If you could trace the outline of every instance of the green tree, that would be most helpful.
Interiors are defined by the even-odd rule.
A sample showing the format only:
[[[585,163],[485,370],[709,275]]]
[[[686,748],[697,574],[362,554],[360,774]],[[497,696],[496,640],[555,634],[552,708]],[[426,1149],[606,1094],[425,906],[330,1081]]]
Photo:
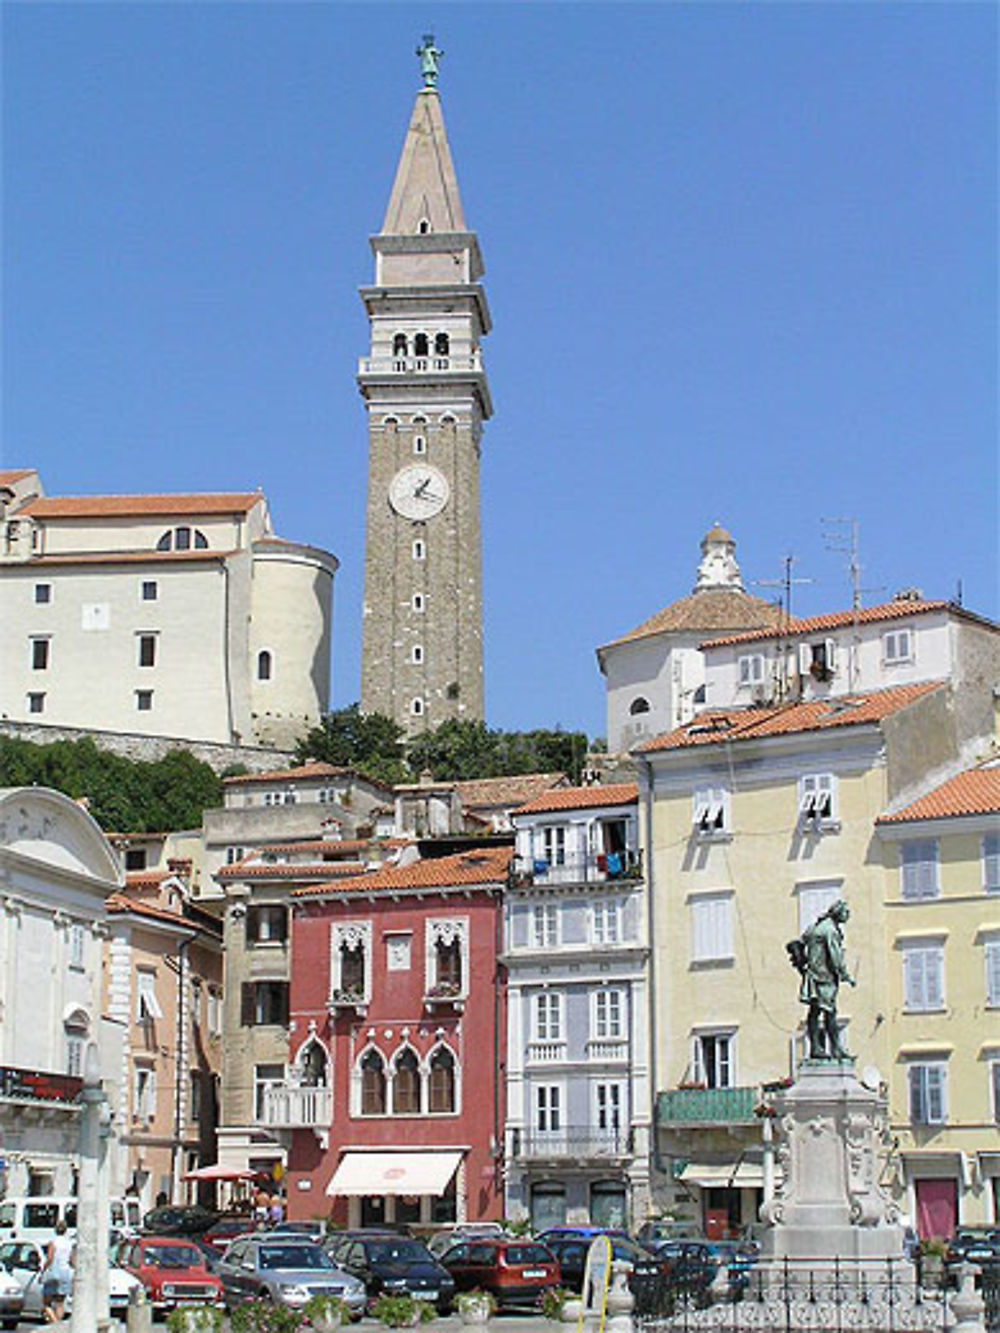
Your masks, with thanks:
[[[528,732],[491,730],[481,721],[449,720],[415,738],[408,747],[408,757],[411,768],[416,774],[428,769],[436,780],[458,780],[541,772],[566,772],[575,781],[579,781],[588,747],[587,735],[582,732],[567,732],[560,729],[536,729]]]
[[[359,704],[355,703],[347,707],[324,715],[319,726],[313,728],[297,743],[296,758],[299,763],[311,759],[324,761],[337,766],[352,768],[375,780],[390,784],[409,781],[411,776],[405,760],[403,729],[393,720],[379,713],[362,714]]]

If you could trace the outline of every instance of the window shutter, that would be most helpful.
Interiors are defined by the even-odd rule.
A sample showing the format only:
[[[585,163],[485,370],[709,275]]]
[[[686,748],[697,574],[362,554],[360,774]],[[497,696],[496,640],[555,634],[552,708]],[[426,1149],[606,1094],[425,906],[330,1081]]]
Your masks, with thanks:
[[[812,653],[811,646],[807,643],[800,643],[798,646],[798,657],[799,673],[804,675],[809,673],[812,661]]]
[[[1000,941],[989,941],[985,947],[986,971],[986,987],[987,1003],[992,1006],[1000,1006]]]
[[[240,1022],[242,1026],[253,1026],[255,1022],[255,982],[243,982],[241,986],[241,1005]]]
[[[939,1066],[927,1066],[925,1070],[926,1076],[926,1113],[928,1123],[940,1123],[944,1121],[946,1116],[945,1103],[945,1071]]]
[[[924,1000],[926,1009],[936,1009],[941,1007],[943,1002],[943,952],[939,949],[928,949],[923,951],[924,957],[924,983],[925,987]]]
[[[909,1068],[910,1119],[913,1124],[927,1124],[926,1107],[926,1100],[924,1094],[924,1079],[925,1067],[914,1065]]]
[[[825,640],[825,656],[827,669],[831,672],[835,671],[836,667],[836,641],[830,637]]]
[[[986,835],[983,840],[983,866],[984,888],[987,892],[995,893],[1000,892],[1000,835]]]
[[[921,951],[913,949],[907,949],[903,956],[904,982],[904,1004],[907,1009],[916,1009],[922,1007],[921,1003],[923,992],[923,960]]]

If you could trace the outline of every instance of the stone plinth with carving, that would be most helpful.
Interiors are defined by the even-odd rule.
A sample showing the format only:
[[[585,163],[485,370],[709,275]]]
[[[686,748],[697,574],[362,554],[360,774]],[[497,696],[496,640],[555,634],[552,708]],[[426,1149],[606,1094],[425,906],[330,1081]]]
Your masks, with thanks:
[[[774,1103],[779,1185],[773,1197],[765,1202],[760,1215],[767,1228],[762,1237],[762,1259],[818,1260],[823,1259],[881,1260],[903,1258],[903,1234],[896,1208],[880,1184],[880,1143],[886,1107],[879,1093],[862,1085],[854,1075],[853,1061],[805,1061],[793,1086],[776,1096]]]

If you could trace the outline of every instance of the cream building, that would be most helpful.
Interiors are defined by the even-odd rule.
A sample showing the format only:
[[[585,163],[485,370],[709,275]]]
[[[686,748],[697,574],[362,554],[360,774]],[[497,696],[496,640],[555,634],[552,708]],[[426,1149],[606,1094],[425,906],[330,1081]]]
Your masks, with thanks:
[[[0,715],[14,721],[189,740],[289,746],[320,718],[329,698],[332,584],[338,561],[323,550],[277,538],[263,494],[47,496],[35,470],[0,471],[0,613],[9,629],[0,642]]]
[[[802,1052],[805,1009],[784,947],[838,898],[847,899],[852,915],[847,931],[848,960],[858,988],[841,988],[840,1011],[846,1025],[845,1041],[867,1081],[887,1079],[895,1054],[890,999],[896,981],[883,862],[874,820],[934,766],[958,759],[964,740],[957,732],[954,693],[946,682],[929,682],[845,698],[739,710],[707,710],[680,729],[639,747],[640,807],[644,813],[648,899],[650,906],[652,1026],[656,1144],[652,1185],[657,1202],[718,1233],[754,1223],[763,1185],[761,1097],[767,1084],[793,1076]]]
[[[1000,1224],[1000,762],[995,759],[942,783],[918,799],[881,815],[876,825],[884,877],[888,986],[885,1020],[888,1042],[887,1076],[893,1153],[893,1185],[923,1236],[950,1236],[956,1222]]]

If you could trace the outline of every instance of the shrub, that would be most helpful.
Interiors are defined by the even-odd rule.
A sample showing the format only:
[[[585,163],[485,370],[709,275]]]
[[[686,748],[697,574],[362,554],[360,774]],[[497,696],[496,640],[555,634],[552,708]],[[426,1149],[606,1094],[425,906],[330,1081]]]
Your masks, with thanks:
[[[318,1295],[311,1297],[302,1310],[309,1320],[318,1322],[323,1321],[333,1322],[337,1320],[342,1324],[347,1324],[350,1319],[350,1312],[346,1303],[341,1299],[335,1296]]]
[[[188,1307],[173,1310],[167,1317],[166,1326],[170,1333],[221,1333],[223,1321],[222,1310],[208,1307]]]
[[[419,1300],[408,1294],[392,1295],[383,1294],[375,1302],[372,1308],[372,1313],[376,1319],[391,1328],[412,1327],[419,1323],[429,1322],[434,1316],[434,1308],[429,1303]]]
[[[574,1293],[564,1288],[557,1287],[548,1290],[543,1293],[541,1304],[542,1314],[548,1319],[556,1321],[561,1320],[563,1308],[567,1301],[573,1298]]]
[[[303,1315],[299,1312],[290,1310],[267,1300],[255,1300],[236,1307],[231,1317],[231,1333],[299,1333],[303,1328]]]

